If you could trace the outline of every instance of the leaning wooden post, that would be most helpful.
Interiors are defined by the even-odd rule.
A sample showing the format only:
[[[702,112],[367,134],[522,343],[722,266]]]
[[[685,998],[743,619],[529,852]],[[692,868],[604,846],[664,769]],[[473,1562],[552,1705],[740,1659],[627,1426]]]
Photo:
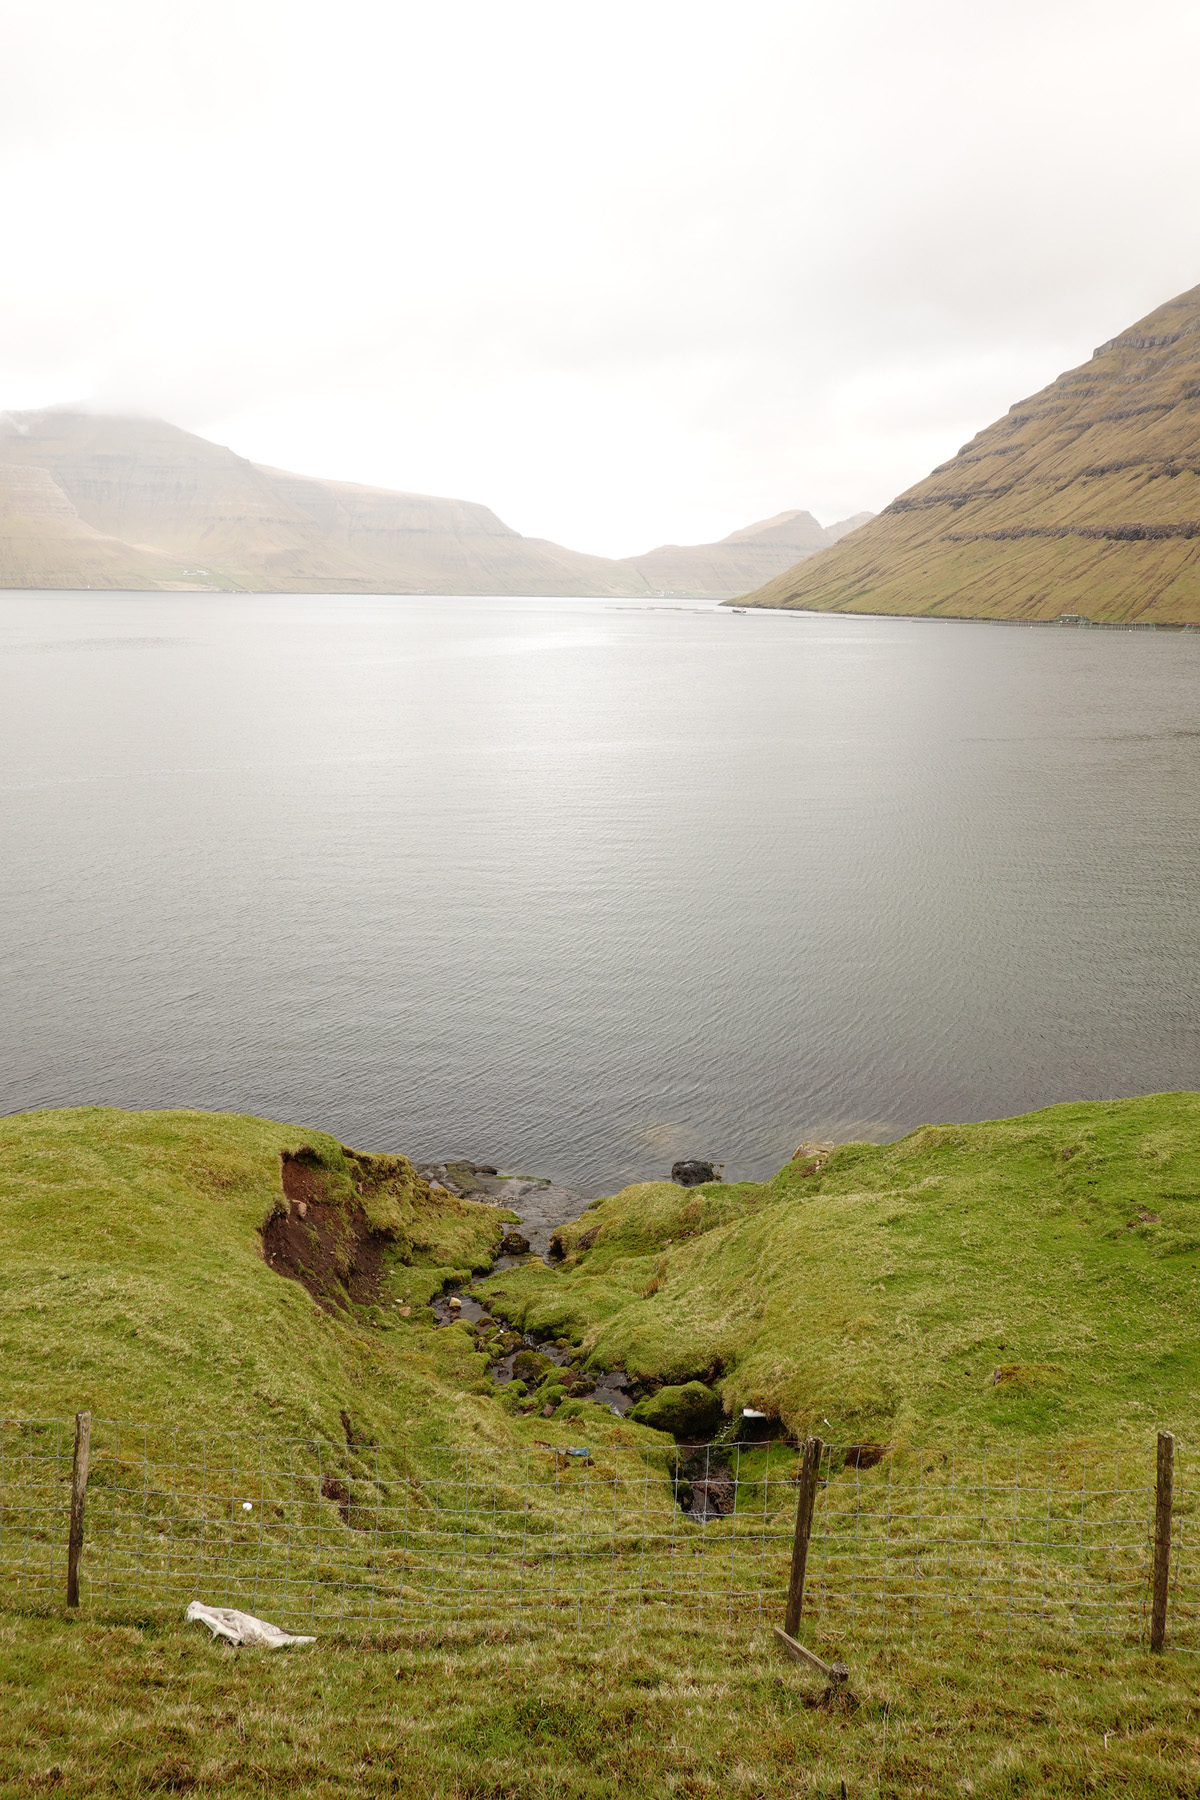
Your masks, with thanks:
[[[1171,1432],[1159,1432],[1157,1454],[1153,1591],[1150,1646],[1152,1651],[1161,1652],[1164,1646],[1168,1603],[1173,1500],[1173,1475],[1175,1438]]]
[[[785,1626],[786,1634],[794,1638],[799,1626],[802,1609],[808,1548],[823,1448],[820,1438],[810,1437],[805,1440],[798,1480],[797,1508]]]
[[[84,1520],[90,1444],[91,1412],[78,1412],[76,1418],[69,1533],[67,1591],[67,1607],[77,1607],[79,1603],[79,1568],[84,1536]]]

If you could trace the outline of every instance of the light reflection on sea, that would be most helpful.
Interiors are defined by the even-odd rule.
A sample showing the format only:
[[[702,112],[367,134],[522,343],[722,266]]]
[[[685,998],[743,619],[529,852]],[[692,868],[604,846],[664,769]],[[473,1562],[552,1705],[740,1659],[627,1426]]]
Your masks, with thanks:
[[[0,596],[0,806],[5,876],[0,907],[0,1107],[83,1103],[234,1108],[324,1126],[357,1146],[488,1158],[596,1191],[665,1171],[677,1154],[712,1156],[732,1175],[769,1172],[805,1137],[892,1136],[924,1121],[1002,1115],[1055,1100],[1200,1085],[1200,637],[746,614],[691,602],[11,593]]]

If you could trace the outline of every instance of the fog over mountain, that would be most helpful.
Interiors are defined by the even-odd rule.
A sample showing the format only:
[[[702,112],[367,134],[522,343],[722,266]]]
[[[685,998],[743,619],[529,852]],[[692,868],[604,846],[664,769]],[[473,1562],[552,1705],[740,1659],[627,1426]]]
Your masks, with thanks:
[[[624,559],[659,541],[701,544],[803,503],[824,521],[884,506],[999,413],[1197,277],[1200,223],[1194,203],[1200,16],[1192,0],[1144,0],[1135,18],[1116,0],[1017,0],[966,7],[941,0],[831,7],[812,0],[762,0],[737,10],[713,0],[612,0],[603,13],[530,0],[506,9],[479,1],[208,0],[202,7],[143,0],[0,0],[0,409],[26,410],[85,398],[102,410],[164,416],[261,464],[394,491],[472,496],[524,535]]]
[[[315,479],[265,467],[162,421],[53,409],[0,415],[0,588],[224,589],[289,592],[413,592],[463,594],[732,596],[817,552],[870,516],[865,513],[823,529],[809,512],[795,510],[740,530],[721,542],[690,547],[666,546],[617,562],[521,536],[482,504]]]

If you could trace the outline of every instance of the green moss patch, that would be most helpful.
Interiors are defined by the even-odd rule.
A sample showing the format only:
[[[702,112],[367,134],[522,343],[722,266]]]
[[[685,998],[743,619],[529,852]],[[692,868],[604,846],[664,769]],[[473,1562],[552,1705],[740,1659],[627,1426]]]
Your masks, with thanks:
[[[693,1381],[681,1386],[666,1386],[637,1403],[631,1410],[630,1417],[657,1430],[670,1433],[678,1440],[701,1441],[716,1434],[722,1422],[722,1407],[720,1397],[701,1382]]]
[[[968,1442],[1003,1434],[1130,1440],[1165,1424],[1187,1433],[1200,1423],[1200,1341],[1193,1324],[1200,1302],[1200,1096],[1186,1092],[1104,1103],[1065,1105],[1004,1121],[923,1127],[893,1145],[841,1145],[813,1172],[809,1163],[787,1165],[771,1182],[690,1189],[642,1183],[596,1204],[560,1234],[564,1256],[556,1269],[534,1264],[497,1275],[487,1285],[494,1309],[523,1329],[569,1336],[595,1368],[621,1367],[637,1380],[678,1387],[697,1380],[715,1385],[729,1416],[748,1406],[836,1442],[915,1441]],[[998,1368],[1024,1371],[993,1383]]]

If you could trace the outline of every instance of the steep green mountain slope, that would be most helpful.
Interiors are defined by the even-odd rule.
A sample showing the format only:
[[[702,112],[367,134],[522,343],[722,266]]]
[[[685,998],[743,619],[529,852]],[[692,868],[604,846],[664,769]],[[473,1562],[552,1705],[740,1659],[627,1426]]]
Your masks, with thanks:
[[[863,1439],[975,1441],[998,1433],[1098,1440],[1144,1435],[1156,1423],[1200,1433],[1200,1094],[1175,1094],[1100,1104],[1067,1105],[996,1123],[923,1128],[894,1145],[848,1144],[828,1156],[794,1161],[769,1183],[684,1189],[665,1183],[636,1186],[594,1205],[560,1236],[562,1263],[501,1273],[485,1285],[495,1311],[532,1330],[569,1333],[599,1366],[619,1365],[640,1379],[677,1385],[696,1379],[715,1383],[729,1413],[749,1405],[838,1443]]]
[[[519,535],[484,505],[310,478],[259,465],[162,421],[104,416],[54,408],[0,415],[0,587],[82,587],[224,589],[256,591],[637,596],[665,592],[720,598],[735,595],[835,541],[845,525],[823,529],[808,513],[796,511],[747,527],[716,544],[665,548],[617,561]]]
[[[1199,286],[1170,301],[1096,350],[1089,362],[1066,373],[973,438],[953,457],[838,545],[748,594],[746,605],[953,617],[1052,619],[1069,612],[1100,621],[1200,623],[1200,290]]]

